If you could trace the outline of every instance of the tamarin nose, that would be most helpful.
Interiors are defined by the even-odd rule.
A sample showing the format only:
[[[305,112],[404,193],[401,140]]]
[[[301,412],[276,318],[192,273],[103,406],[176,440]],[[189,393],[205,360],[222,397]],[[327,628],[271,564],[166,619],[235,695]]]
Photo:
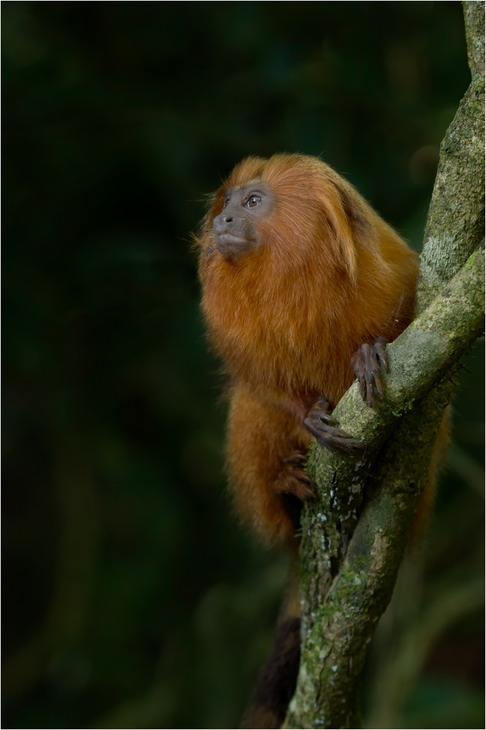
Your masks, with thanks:
[[[233,216],[222,213],[214,218],[213,225],[215,232],[219,233],[224,231],[227,225],[233,223]]]

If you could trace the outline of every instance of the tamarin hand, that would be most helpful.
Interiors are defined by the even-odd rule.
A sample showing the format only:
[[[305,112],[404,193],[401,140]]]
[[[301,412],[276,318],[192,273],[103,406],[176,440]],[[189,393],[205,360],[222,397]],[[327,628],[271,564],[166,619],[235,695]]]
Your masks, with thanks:
[[[373,343],[363,343],[351,359],[351,365],[359,383],[361,395],[363,399],[370,407],[376,405],[377,400],[383,399],[384,393],[384,389],[383,374],[389,372],[389,367],[388,356],[386,351],[384,338],[378,337]]]
[[[329,403],[324,397],[320,397],[314,404],[309,411],[304,421],[304,425],[307,429],[316,439],[321,445],[326,446],[332,450],[346,453],[359,451],[363,449],[363,444],[342,430],[329,413]]]
[[[374,342],[362,344],[351,359],[351,366],[358,380],[361,397],[369,407],[376,406],[378,401],[383,398],[385,389],[384,380],[384,374],[390,372],[385,339],[379,336]],[[321,396],[309,411],[304,421],[304,425],[320,444],[336,451],[345,453],[358,452],[364,448],[363,444],[342,430],[329,413],[329,404],[325,398]]]

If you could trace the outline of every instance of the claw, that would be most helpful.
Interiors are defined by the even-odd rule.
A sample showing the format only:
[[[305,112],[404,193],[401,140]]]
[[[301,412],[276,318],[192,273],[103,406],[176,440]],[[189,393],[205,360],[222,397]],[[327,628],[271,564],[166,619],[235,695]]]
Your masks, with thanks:
[[[296,452],[290,456],[284,459],[283,462],[285,464],[297,466],[303,466],[308,455],[298,452]]]

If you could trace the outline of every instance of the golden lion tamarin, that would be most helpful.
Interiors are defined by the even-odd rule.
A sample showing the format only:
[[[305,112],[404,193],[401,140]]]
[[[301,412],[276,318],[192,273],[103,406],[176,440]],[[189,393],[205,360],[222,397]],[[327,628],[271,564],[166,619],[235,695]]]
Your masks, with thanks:
[[[357,451],[362,445],[340,429],[329,414],[356,377],[364,400],[371,405],[383,395],[383,375],[387,368],[386,343],[397,337],[412,319],[419,258],[343,177],[319,159],[295,154],[277,154],[268,159],[251,157],[238,164],[214,196],[197,240],[202,291],[202,307],[211,343],[222,359],[229,379],[229,413],[227,443],[227,464],[234,501],[241,518],[269,543],[287,542],[295,552],[295,534],[303,501],[314,496],[303,465],[312,435],[323,445],[339,451]],[[274,647],[260,677],[250,714],[242,727],[280,727],[295,686],[299,660],[299,608],[294,589],[278,627]]]
[[[252,157],[240,162],[214,196],[198,238],[202,305],[211,343],[222,358],[231,383],[227,446],[227,460],[231,487],[239,515],[270,543],[294,538],[296,506],[313,494],[302,464],[312,436],[330,449],[355,450],[361,445],[334,423],[329,413],[357,376],[365,402],[371,405],[382,393],[382,374],[386,367],[385,343],[394,339],[412,319],[419,258],[348,182],[318,158],[294,154],[277,154],[268,159]]]

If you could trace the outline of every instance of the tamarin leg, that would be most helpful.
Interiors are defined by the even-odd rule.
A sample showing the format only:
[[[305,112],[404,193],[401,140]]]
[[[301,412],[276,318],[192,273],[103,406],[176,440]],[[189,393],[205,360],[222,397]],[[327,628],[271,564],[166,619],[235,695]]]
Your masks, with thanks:
[[[309,478],[304,471],[303,464],[311,438],[305,429],[287,412],[282,408],[264,403],[255,398],[244,387],[235,387],[231,395],[227,441],[227,461],[230,484],[236,509],[243,521],[255,529],[267,543],[292,542],[298,525],[302,503],[307,499],[314,497]]]

